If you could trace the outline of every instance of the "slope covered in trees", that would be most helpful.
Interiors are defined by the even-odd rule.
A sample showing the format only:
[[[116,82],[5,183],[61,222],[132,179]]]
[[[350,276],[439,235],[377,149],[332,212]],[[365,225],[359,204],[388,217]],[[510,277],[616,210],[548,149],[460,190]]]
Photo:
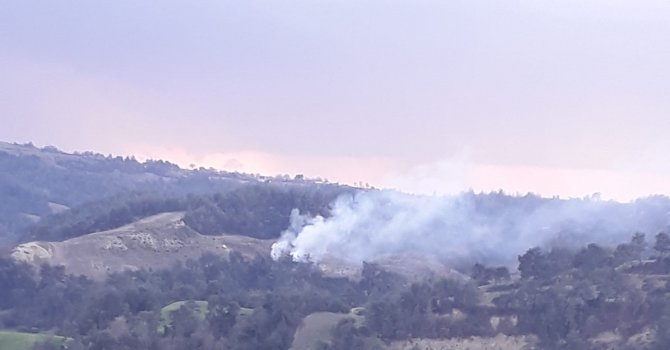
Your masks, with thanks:
[[[50,332],[69,339],[70,349],[288,349],[303,319],[310,320],[313,313],[341,313],[341,320],[319,344],[320,349],[387,349],[405,341],[475,338],[487,339],[501,334],[526,338],[529,346],[544,349],[667,349],[670,344],[670,297],[670,259],[662,246],[668,235],[660,234],[651,243],[638,234],[629,242],[611,248],[592,244],[575,250],[559,249],[531,249],[519,257],[519,275],[498,273],[492,278],[484,278],[486,269],[497,271],[503,269],[481,266],[473,269],[473,279],[460,280],[435,278],[410,280],[367,263],[359,280],[325,277],[313,265],[283,261],[275,262],[261,256],[250,261],[234,254],[229,259],[208,255],[160,270],[141,270],[112,275],[102,282],[65,274],[62,268],[44,266],[36,273],[27,266],[0,259],[0,327],[13,331]],[[165,324],[165,307],[169,305],[179,305]],[[51,349],[51,344],[37,344],[35,349]]]
[[[151,193],[127,193],[85,204],[58,213],[47,215],[38,222],[28,226],[23,231],[22,241],[42,240],[47,241],[60,241],[90,233],[112,229],[152,215],[167,212],[182,211],[186,213],[184,221],[191,228],[205,235],[236,234],[262,239],[275,238],[288,227],[290,214],[293,209],[317,215],[327,215],[330,203],[339,195],[351,190],[345,187],[321,184],[301,185],[263,184],[246,184],[224,192],[214,192],[214,194],[192,194],[186,195]]]
[[[114,228],[146,216],[168,211],[189,211],[189,222],[208,233],[239,230],[268,237],[270,228],[274,233],[279,221],[288,215],[284,206],[295,205],[319,213],[324,211],[323,203],[347,188],[299,178],[292,180],[285,176],[269,177],[224,172],[207,169],[186,170],[165,161],[153,161],[139,162],[133,158],[105,156],[88,152],[84,153],[68,154],[51,147],[37,148],[29,144],[19,145],[0,142],[0,245],[17,241],[38,240],[61,240],[92,232]],[[238,217],[243,216],[247,219],[255,205],[261,210],[265,200],[270,201],[257,225],[245,228]],[[280,213],[271,218],[268,210],[276,208]],[[203,214],[212,215],[214,221],[208,222]],[[243,192],[228,193],[239,189]]]

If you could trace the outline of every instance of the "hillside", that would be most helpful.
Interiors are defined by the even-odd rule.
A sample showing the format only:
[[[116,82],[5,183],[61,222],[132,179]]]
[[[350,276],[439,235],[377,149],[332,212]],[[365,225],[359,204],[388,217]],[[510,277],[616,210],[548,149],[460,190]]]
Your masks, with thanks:
[[[625,204],[592,198],[566,199],[470,192],[448,197],[415,196],[391,191],[363,190],[315,181],[235,175],[209,170],[184,170],[165,162],[145,162],[87,154],[66,154],[55,149],[3,144],[0,148],[0,163],[7,171],[0,173],[5,241],[12,235],[13,247],[0,253],[0,342],[51,350],[44,336],[54,334],[74,349],[181,349],[272,350],[276,349],[361,350],[439,349],[662,350],[670,343],[670,238],[665,232],[670,223],[670,198],[657,195]]]
[[[328,186],[319,182],[308,180],[301,177],[292,180],[286,176],[258,176],[200,168],[191,170],[181,169],[176,165],[160,160],[151,160],[140,162],[131,157],[109,156],[88,152],[69,154],[52,147],[37,148],[31,144],[22,145],[0,142],[0,246],[17,241],[40,239],[31,232],[31,227],[50,217],[70,210],[78,210],[85,205],[105,203],[111,200],[118,201],[131,195],[150,195],[154,197],[175,199],[191,195],[208,195],[227,192],[249,185],[270,185],[282,187],[297,187]],[[162,212],[156,211],[126,220],[123,225],[141,217]],[[185,210],[184,206],[170,210]]]
[[[517,272],[510,273],[503,267],[474,266],[468,276],[411,275],[410,256],[364,264],[357,278],[346,278],[321,271],[314,264],[271,260],[267,258],[270,240],[264,241],[242,236],[203,236],[184,225],[181,211],[152,216],[113,230],[89,234],[59,242],[38,242],[21,245],[12,254],[33,264],[43,260],[53,265],[33,266],[0,259],[0,325],[10,332],[53,332],[94,350],[113,343],[113,349],[387,349],[479,349],[483,350],[560,349],[637,349],[654,350],[667,349],[669,323],[670,237],[662,232],[648,242],[642,233],[616,246],[587,245],[580,248],[530,249],[519,257]],[[420,257],[413,257],[417,266],[421,266]],[[84,273],[94,279],[72,275]],[[179,263],[173,259],[189,259]]]
[[[44,262],[54,266],[63,265],[67,273],[102,279],[108,274],[127,270],[167,268],[179,260],[197,259],[206,252],[227,257],[232,251],[251,259],[257,255],[268,255],[272,241],[232,235],[204,236],[187,227],[183,221],[184,213],[161,213],[112,230],[89,234],[59,242],[31,242],[20,244],[12,250],[11,258],[38,266]]]
[[[109,274],[128,270],[168,268],[177,261],[197,260],[201,255],[209,253],[226,257],[234,251],[249,260],[257,256],[266,258],[270,257],[270,248],[276,239],[261,239],[235,234],[202,235],[185,224],[184,220],[185,212],[169,212],[150,216],[111,230],[90,233],[61,241],[33,241],[19,244],[11,250],[10,255],[15,261],[27,263],[36,267],[44,263],[54,266],[64,266],[67,273],[85,276],[96,279],[103,279]],[[370,261],[383,269],[412,280],[419,280],[431,277],[440,277],[463,278],[463,275],[437,260],[410,254],[399,254]],[[363,266],[331,258],[317,264],[321,272],[328,276],[341,277],[357,280],[361,278]]]

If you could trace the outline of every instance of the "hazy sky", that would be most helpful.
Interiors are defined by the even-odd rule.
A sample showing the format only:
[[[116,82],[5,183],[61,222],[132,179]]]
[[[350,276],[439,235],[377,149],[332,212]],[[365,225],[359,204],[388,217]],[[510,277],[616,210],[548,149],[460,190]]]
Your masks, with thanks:
[[[60,1],[0,0],[0,139],[115,154],[132,154],[246,172],[305,174],[349,182],[362,181],[416,191],[449,191],[471,187],[569,196],[601,192],[606,196],[625,199],[649,193],[670,193],[670,0],[452,1],[339,0],[269,1]]]

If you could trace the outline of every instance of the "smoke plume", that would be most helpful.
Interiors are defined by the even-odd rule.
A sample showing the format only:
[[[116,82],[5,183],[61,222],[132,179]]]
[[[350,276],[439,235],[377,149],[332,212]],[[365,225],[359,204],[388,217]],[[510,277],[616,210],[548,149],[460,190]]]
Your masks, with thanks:
[[[614,244],[626,241],[636,232],[656,233],[667,228],[669,223],[670,201],[667,197],[653,197],[629,203],[621,203],[593,198],[564,200],[543,198],[532,195],[513,197],[501,193],[481,194],[468,193],[447,197],[409,195],[391,191],[363,191],[355,194],[343,196],[334,201],[330,217],[308,217],[294,210],[291,216],[291,224],[272,248],[273,259],[289,256],[294,260],[319,262],[329,258],[355,263],[373,261],[386,256],[398,254],[410,254],[457,264],[477,262],[512,265],[516,260],[517,255],[532,247],[561,245],[576,246],[588,243]]]

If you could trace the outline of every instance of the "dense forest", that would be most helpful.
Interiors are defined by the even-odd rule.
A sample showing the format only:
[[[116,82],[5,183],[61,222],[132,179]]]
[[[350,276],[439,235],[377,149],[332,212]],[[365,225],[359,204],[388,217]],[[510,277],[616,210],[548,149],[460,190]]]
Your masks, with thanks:
[[[320,342],[320,349],[383,349],[393,341],[417,338],[435,339],[494,335],[500,333],[512,336],[530,335],[536,338],[536,349],[610,349],[613,344],[599,345],[594,339],[607,332],[618,334],[616,349],[667,349],[670,344],[670,284],[670,237],[662,232],[656,236],[650,250],[643,234],[636,234],[630,242],[611,248],[592,244],[577,250],[534,248],[519,256],[518,277],[503,267],[473,266],[470,278],[457,279],[435,278],[413,280],[385,271],[374,264],[365,264],[360,279],[325,277],[314,265],[270,260],[261,256],[248,261],[235,254],[228,259],[212,255],[176,264],[170,269],[136,271],[110,275],[105,281],[93,281],[81,276],[66,275],[60,267],[42,266],[37,272],[25,265],[4,259],[0,260],[0,327],[18,331],[57,334],[63,341],[48,339],[35,345],[34,349],[56,349],[64,346],[70,349],[289,349],[302,319],[315,312],[348,313],[355,308],[357,317],[342,318],[332,330],[332,340]],[[186,300],[171,315],[167,321],[162,313],[164,306]],[[636,336],[645,332],[653,333],[653,339],[646,343],[635,341]],[[494,325],[490,320],[495,317],[501,321]]]
[[[89,233],[111,229],[130,223],[138,219],[160,213],[178,211],[185,211],[185,223],[198,232],[209,235],[232,233],[258,238],[276,238],[289,224],[289,217],[292,210],[297,207],[303,212],[327,216],[330,203],[339,195],[349,190],[345,188],[329,185],[307,186],[303,187],[249,184],[229,191],[207,195],[203,194],[175,195],[140,192],[128,193],[81,205],[60,213],[48,214],[38,222],[27,226],[22,232],[21,241],[32,240],[60,241]]]

